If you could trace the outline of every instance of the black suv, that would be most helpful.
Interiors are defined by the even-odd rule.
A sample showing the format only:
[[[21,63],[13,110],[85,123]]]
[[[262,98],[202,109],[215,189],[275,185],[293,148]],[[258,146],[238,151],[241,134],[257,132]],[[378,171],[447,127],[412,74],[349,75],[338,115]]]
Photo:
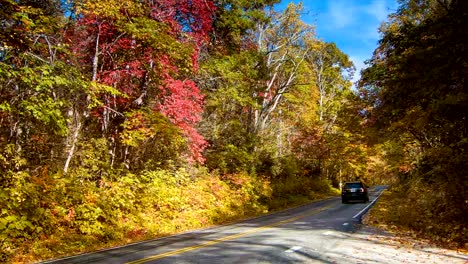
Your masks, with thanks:
[[[342,199],[342,203],[346,203],[350,201],[358,201],[369,202],[369,199],[367,187],[362,182],[358,181],[354,182],[346,182],[343,187],[342,190],[341,195]]]

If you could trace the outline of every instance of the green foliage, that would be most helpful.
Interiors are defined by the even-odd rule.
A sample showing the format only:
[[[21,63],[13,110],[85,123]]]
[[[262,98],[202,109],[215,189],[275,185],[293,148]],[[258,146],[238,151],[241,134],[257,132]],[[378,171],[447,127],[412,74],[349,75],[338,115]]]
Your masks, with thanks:
[[[374,129],[384,132],[379,143],[384,142],[389,165],[392,170],[398,170],[399,181],[395,191],[401,195],[401,205],[392,204],[391,209],[396,215],[388,215],[384,221],[389,221],[441,241],[461,243],[466,240],[467,206],[466,194],[468,190],[466,166],[468,159],[466,154],[467,118],[465,109],[467,104],[466,75],[467,66],[466,57],[466,41],[461,37],[466,28],[463,22],[467,19],[467,1],[424,1],[408,0],[402,1],[399,10],[390,16],[390,21],[382,25],[381,29],[383,36],[373,57],[369,62],[369,66],[362,74],[361,93],[368,103],[366,111],[368,122]]]
[[[98,138],[94,139],[90,139],[87,141],[81,142],[77,144],[77,150],[73,162],[73,166],[77,168],[71,173],[71,177],[76,177],[82,180],[84,179],[92,181],[92,182],[100,179],[101,175],[108,173],[111,173],[110,158],[108,154],[109,152],[108,143],[106,139],[102,138]]]
[[[220,41],[223,45],[215,45],[214,47],[218,52],[229,53],[235,53],[240,50],[243,43],[243,38],[249,30],[254,29],[257,23],[265,22],[268,18],[265,13],[265,8],[270,7],[274,4],[279,2],[279,0],[258,0],[254,1],[234,0],[215,0],[216,10],[214,24],[214,36],[216,41]]]
[[[222,149],[212,153],[208,153],[207,156],[208,161],[206,165],[210,168],[219,170],[221,174],[231,173],[235,173],[241,171],[247,171],[254,166],[254,156],[246,150],[230,144],[223,147]]]
[[[181,156],[188,152],[186,145],[186,139],[183,138],[181,130],[169,121],[168,118],[159,113],[151,111],[147,109],[141,109],[126,113],[126,120],[122,123],[123,130],[120,136],[123,146],[130,147],[128,157],[129,162],[134,170],[149,169],[160,166],[164,167],[172,162],[181,162]]]
[[[299,166],[299,162],[297,158],[291,155],[289,155],[278,159],[277,164],[278,162],[278,169],[279,169],[278,173],[276,173],[279,178],[292,178],[296,176],[301,174],[301,167]]]
[[[62,136],[66,134],[68,130],[66,117],[64,116],[63,112],[67,105],[67,100],[60,98],[52,98],[51,93],[56,86],[67,86],[70,82],[65,80],[60,76],[55,75],[56,71],[64,69],[60,67],[52,67],[47,65],[39,66],[35,68],[31,67],[25,67],[17,69],[13,67],[5,65],[1,63],[6,72],[0,71],[0,75],[3,80],[7,80],[16,79],[16,84],[20,89],[16,96],[20,96],[24,99],[20,102],[16,102],[14,97],[11,96],[11,92],[6,92],[6,87],[2,85],[2,91],[4,91],[2,95],[3,105],[8,105],[7,109],[10,115],[17,115],[21,119],[26,120],[32,123],[37,123],[38,129],[42,130],[47,128],[47,130],[57,135]],[[29,129],[37,128],[34,126]]]
[[[271,209],[273,210],[283,208],[286,206],[296,205],[304,203],[311,200],[319,199],[340,194],[339,190],[332,188],[330,183],[328,180],[311,177],[306,175],[302,176],[296,175],[287,177],[272,183],[272,192],[273,196],[271,199]]]
[[[136,39],[160,52],[162,52],[174,60],[179,70],[185,73],[190,73],[193,66],[192,63],[191,57],[193,53],[193,47],[177,40],[172,36],[170,34],[170,28],[167,24],[143,17],[136,17],[132,19],[132,23],[128,23],[126,18],[120,17],[124,20],[117,23],[122,23],[123,31],[131,35]]]
[[[385,192],[371,211],[366,223],[403,234],[408,233],[414,236],[430,240],[444,247],[459,249],[460,248],[466,248],[468,229],[466,222],[458,221],[459,217],[463,217],[464,211],[460,208],[453,207],[452,203],[457,202],[458,197],[451,195],[446,192],[445,188],[452,188],[449,184],[442,186],[427,183],[418,180],[408,182],[406,185],[395,186],[390,190]],[[449,206],[452,210],[445,210]]]
[[[346,54],[339,50],[335,43],[328,43],[319,41],[315,41],[310,44],[312,50],[307,57],[307,61],[312,67],[311,71],[316,81],[316,87],[318,91],[318,97],[317,99],[319,120],[325,124],[325,126],[331,126],[336,118],[339,111],[347,95],[350,93],[351,83],[350,79],[354,73],[355,68],[352,62]]]
[[[33,176],[26,172],[12,172],[8,174],[10,183],[8,186],[2,186],[0,193],[1,200],[0,205],[2,209],[0,216],[0,245],[1,251],[6,253],[0,255],[0,259],[5,259],[10,255],[14,255],[18,245],[30,241],[39,239],[43,233],[48,233],[54,231],[56,222],[47,199],[45,199],[48,195],[53,183],[53,179],[46,175],[43,177]]]
[[[258,52],[252,51],[246,51],[223,57],[215,57],[201,65],[201,75],[207,79],[212,81],[206,83],[202,88],[207,92],[205,111],[200,130],[210,144],[206,153],[208,167],[214,169],[219,169],[223,172],[232,173],[244,170],[251,170],[254,155],[251,151],[255,141],[255,135],[250,132],[251,118],[249,111],[258,106],[256,99],[252,95],[256,93],[255,88],[255,83],[262,75],[262,69],[257,67],[261,58]]]
[[[8,186],[9,177],[6,175],[9,173],[23,169],[23,165],[27,165],[27,160],[21,155],[21,151],[17,151],[17,147],[13,144],[7,144],[4,146],[2,146],[0,154],[0,161],[2,172],[2,176],[0,176],[2,180],[3,186]]]
[[[56,26],[60,20],[60,8],[59,10],[60,1],[43,1],[21,2],[10,0],[2,0],[1,3],[2,9],[0,12],[0,19],[3,25],[0,35],[0,47],[13,48],[21,51],[28,50],[34,41],[33,34],[28,33],[49,33],[58,30]]]

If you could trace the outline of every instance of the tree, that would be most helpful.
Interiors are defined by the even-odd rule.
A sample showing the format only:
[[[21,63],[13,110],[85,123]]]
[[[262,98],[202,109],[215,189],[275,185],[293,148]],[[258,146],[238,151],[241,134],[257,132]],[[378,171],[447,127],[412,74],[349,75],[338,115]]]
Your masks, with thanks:
[[[466,111],[467,99],[467,91],[465,82],[467,69],[467,41],[462,37],[466,29],[467,13],[468,7],[466,1],[425,1],[409,0],[401,2],[400,7],[381,28],[383,35],[367,69],[363,71],[360,87],[362,96],[368,100],[370,106],[365,110],[370,124],[383,130],[397,143],[403,143],[400,176],[400,181],[409,185],[408,196],[417,195],[418,189],[426,190],[430,188],[433,196],[418,198],[422,205],[420,215],[437,215],[436,222],[445,223],[464,226],[467,221],[466,216],[462,213],[468,210],[464,197],[467,192],[466,167],[468,159],[465,149],[468,136]],[[422,225],[414,224],[419,229],[427,229]],[[442,229],[437,232],[448,232]],[[436,230],[429,230],[432,234]]]
[[[76,124],[69,114],[71,109],[78,109],[82,111],[92,106],[84,102],[84,98],[94,99],[101,92],[101,87],[94,87],[69,61],[73,59],[69,51],[64,45],[64,31],[60,29],[66,27],[66,21],[60,8],[60,2],[56,1],[5,1],[7,7],[2,15],[3,26],[6,34],[2,36],[2,60],[0,64],[2,112],[4,116],[1,127],[4,141],[15,145],[16,155],[25,157],[29,167],[41,166],[48,164],[55,167],[55,159],[65,160],[73,155],[73,147],[68,147],[70,140],[75,133]]]
[[[265,24],[259,24],[256,34],[256,39],[259,51],[265,55],[264,61],[266,70],[265,85],[261,82],[253,95],[258,100],[258,108],[253,110],[253,121],[251,125],[253,133],[259,133],[267,127],[273,113],[277,108],[282,99],[284,94],[292,90],[297,82],[298,73],[301,68],[306,57],[310,50],[306,43],[314,38],[314,34],[313,27],[304,23],[300,19],[301,5],[290,4],[282,14],[278,14],[272,13],[272,22]]]
[[[266,16],[265,9],[270,8],[275,4],[281,1],[279,0],[257,0],[253,1],[235,0],[214,0],[215,7],[213,22],[213,30],[209,47],[210,52],[217,53],[224,55],[230,55],[244,50],[252,44],[248,41],[249,31],[255,28],[258,23],[267,23],[269,18]]]
[[[318,41],[312,44],[314,48],[307,56],[307,61],[311,64],[319,93],[318,106],[319,104],[319,121],[323,122],[325,131],[327,131],[332,128],[337,116],[342,100],[350,90],[351,85],[350,80],[354,71],[354,66],[346,54],[345,54],[337,48],[335,43],[327,43]],[[347,76],[344,75],[346,72]]]
[[[196,130],[195,125],[199,121],[202,108],[202,97],[195,83],[190,80],[198,66],[198,52],[207,40],[211,25],[211,13],[214,5],[208,1],[190,1],[184,2],[162,1],[150,3],[139,3],[131,1],[116,2],[86,1],[81,9],[82,14],[78,19],[76,27],[71,33],[75,52],[80,55],[79,59],[91,76],[91,80],[116,88],[121,95],[104,95],[102,99],[104,105],[100,110],[93,113],[100,121],[102,134],[110,139],[111,149],[122,148],[121,154],[118,158],[128,166],[132,150],[140,146],[121,145],[118,139],[122,132],[122,125],[125,120],[135,116],[125,114],[134,110],[145,109],[151,114],[161,113],[183,133],[189,149],[188,159],[203,162],[202,151],[206,143]],[[147,128],[143,123],[141,129]],[[126,133],[127,138],[132,133]]]

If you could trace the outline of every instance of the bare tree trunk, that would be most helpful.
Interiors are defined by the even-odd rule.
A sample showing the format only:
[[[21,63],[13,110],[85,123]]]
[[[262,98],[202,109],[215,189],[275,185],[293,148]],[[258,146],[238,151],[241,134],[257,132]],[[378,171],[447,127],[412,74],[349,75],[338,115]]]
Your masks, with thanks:
[[[64,173],[67,173],[70,163],[75,151],[76,145],[77,142],[79,137],[79,133],[81,129],[82,124],[78,113],[75,108],[73,111],[74,112],[75,122],[75,129],[74,129],[70,144],[69,143],[70,146],[65,164],[63,169]]]
[[[317,60],[317,62],[315,66],[315,69],[317,81],[319,92],[319,120],[323,122],[324,114],[324,110],[325,90],[323,76],[324,67],[323,64],[323,59],[321,54],[319,54]]]
[[[95,51],[92,64],[93,71],[92,72],[92,81],[96,81],[97,79],[98,60],[99,58],[99,44],[100,38],[101,26],[99,23],[98,28],[98,30],[96,38],[95,47]]]
[[[110,152],[111,158],[111,162],[110,166],[113,167],[115,160],[116,146],[114,137],[111,137],[111,142],[112,148]]]
[[[261,131],[266,128],[272,114],[276,109],[280,102],[282,98],[284,93],[288,92],[291,86],[293,86],[295,80],[297,76],[297,72],[300,66],[304,61],[309,50],[306,50],[301,54],[296,57],[287,59],[288,52],[285,52],[274,69],[273,74],[271,78],[268,82],[262,102],[262,105],[260,109],[256,110],[255,116],[254,131],[257,132]],[[294,67],[289,74],[286,79],[278,79],[279,71],[284,67],[284,63],[287,61],[294,64]]]
[[[130,162],[128,158],[129,150],[129,146],[126,146],[124,152],[124,165],[128,170],[130,167]]]
[[[82,127],[81,114],[85,117],[88,115],[87,110],[88,112],[86,105],[84,108],[84,112],[80,113],[76,105],[69,112],[69,116],[72,117],[74,121],[71,121],[69,124],[70,132],[72,135],[68,137],[66,146],[67,145],[68,150],[67,152],[67,156],[63,170],[66,174],[69,168],[70,163],[75,153],[76,145],[78,141],[79,135]],[[100,31],[101,29],[99,24],[98,27],[98,32],[96,37],[95,48],[95,52],[92,64],[93,68],[92,75],[92,81],[96,81],[97,77],[97,73],[99,54],[99,41]],[[88,95],[86,99],[86,104],[89,104],[90,99]]]

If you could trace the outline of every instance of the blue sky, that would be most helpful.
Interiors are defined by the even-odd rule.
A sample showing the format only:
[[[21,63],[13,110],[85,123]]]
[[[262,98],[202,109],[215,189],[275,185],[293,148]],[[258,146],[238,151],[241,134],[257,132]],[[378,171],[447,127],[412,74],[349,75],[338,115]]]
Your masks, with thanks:
[[[288,3],[292,2],[297,3],[302,2],[304,7],[304,13],[302,20],[307,23],[316,26],[316,32],[318,37],[324,41],[329,42],[335,42],[340,49],[349,56],[354,63],[357,69],[353,81],[359,80],[359,72],[364,66],[364,61],[370,59],[380,37],[378,32],[378,28],[382,22],[387,20],[387,15],[396,11],[398,6],[396,0],[305,0],[301,1],[297,0],[283,0],[274,8],[279,11],[284,10]]]

